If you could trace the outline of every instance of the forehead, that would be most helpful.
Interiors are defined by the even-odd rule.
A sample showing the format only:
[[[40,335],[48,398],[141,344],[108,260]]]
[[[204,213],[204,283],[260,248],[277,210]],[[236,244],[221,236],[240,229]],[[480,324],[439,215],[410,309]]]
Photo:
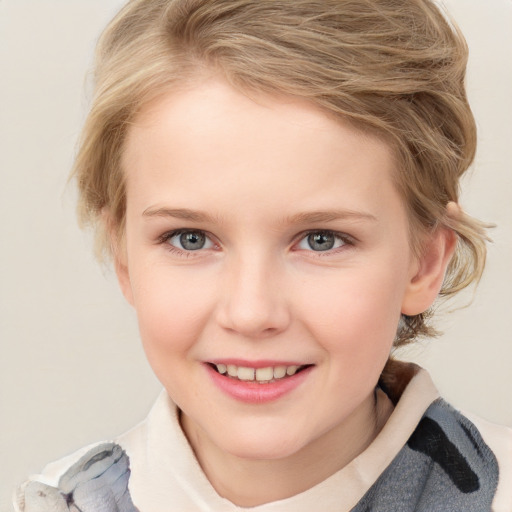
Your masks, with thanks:
[[[345,135],[351,132],[352,137],[365,141],[376,149],[378,145],[386,153],[392,148],[376,130],[335,114],[305,99],[281,93],[269,93],[245,89],[243,91],[232,87],[223,79],[215,75],[203,73],[182,83],[164,90],[140,109],[128,132],[128,139],[141,136],[143,132],[153,137],[159,129],[165,129],[170,137],[174,135],[181,136],[191,132],[198,137],[197,143],[208,141],[200,134],[206,134],[210,128],[219,133],[220,127],[227,136],[229,126],[236,135],[245,130],[245,135],[262,139],[271,132],[258,132],[259,126],[266,124],[270,130],[274,125],[285,137],[295,126],[297,135],[300,131],[309,131],[308,135],[313,138],[316,133],[325,137],[335,138],[341,128]]]
[[[326,114],[312,103],[286,96],[246,95],[235,90],[223,81],[213,79],[189,89],[167,93],[145,107],[129,130],[123,158],[129,202],[147,203],[192,201],[201,190],[209,191],[208,197],[195,202],[229,201],[232,207],[243,207],[254,201],[273,207],[287,207],[287,201],[306,209],[322,203],[331,208],[342,206],[350,210],[360,207],[363,199],[367,207],[374,209],[384,206],[385,190],[396,195],[392,181],[394,166],[393,152],[385,142]]]

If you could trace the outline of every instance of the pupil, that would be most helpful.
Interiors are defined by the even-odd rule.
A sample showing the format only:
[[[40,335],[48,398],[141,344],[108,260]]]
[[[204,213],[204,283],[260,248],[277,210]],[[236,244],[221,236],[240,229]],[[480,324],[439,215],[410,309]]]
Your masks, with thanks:
[[[325,251],[333,248],[335,241],[334,235],[327,233],[316,233],[308,235],[308,243],[310,247],[314,250],[321,251]]]
[[[189,250],[197,250],[202,248],[205,244],[205,235],[198,232],[189,232],[181,234],[180,238],[180,242],[183,248]]]

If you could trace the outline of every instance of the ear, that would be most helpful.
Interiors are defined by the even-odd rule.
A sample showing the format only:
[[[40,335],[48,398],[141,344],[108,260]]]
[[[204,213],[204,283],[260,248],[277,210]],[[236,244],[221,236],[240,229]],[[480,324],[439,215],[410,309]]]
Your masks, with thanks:
[[[401,312],[406,315],[413,316],[424,312],[430,307],[438,295],[442,286],[446,270],[456,248],[457,236],[453,230],[447,227],[441,226],[427,236],[421,253],[418,257],[403,299]],[[456,203],[450,203],[447,208],[447,215],[452,216],[455,211],[461,211]]]
[[[114,264],[116,273],[121,290],[125,298],[130,305],[134,306],[133,294],[131,284],[125,247],[121,248],[121,253],[118,252],[114,253]]]
[[[113,219],[107,208],[102,211],[102,220],[110,242],[111,251],[115,270],[121,290],[129,304],[134,305],[132,287],[129,273],[126,246],[126,242],[122,234],[122,230]]]

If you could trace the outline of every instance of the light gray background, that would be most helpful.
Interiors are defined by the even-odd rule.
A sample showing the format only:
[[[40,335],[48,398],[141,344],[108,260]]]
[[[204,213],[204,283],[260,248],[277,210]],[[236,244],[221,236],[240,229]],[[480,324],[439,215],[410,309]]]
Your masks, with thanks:
[[[0,361],[0,510],[8,510],[12,486],[47,463],[89,442],[112,437],[144,418],[159,389],[139,345],[135,317],[120,295],[112,271],[101,269],[93,259],[90,237],[77,229],[74,214],[74,190],[65,184],[88,103],[85,78],[96,39],[102,27],[123,2],[119,0],[0,0],[0,336],[2,351]],[[512,426],[512,291],[512,64],[512,0],[446,0],[446,4],[465,33],[471,50],[468,87],[479,129],[480,149],[470,177],[464,182],[463,205],[473,215],[496,223],[486,273],[471,307],[443,316],[444,337],[409,349],[405,355],[429,368],[443,395],[455,405],[492,421]]]

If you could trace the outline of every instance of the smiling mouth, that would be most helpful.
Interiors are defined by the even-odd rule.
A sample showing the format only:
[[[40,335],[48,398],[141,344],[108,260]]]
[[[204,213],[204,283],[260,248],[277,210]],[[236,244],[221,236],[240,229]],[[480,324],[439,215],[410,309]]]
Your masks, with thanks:
[[[280,366],[260,368],[255,368],[231,365],[208,363],[210,367],[214,369],[218,373],[228,378],[249,382],[255,382],[261,384],[267,384],[282,380],[297,374],[313,365],[309,364],[299,366],[295,365],[289,366]]]

